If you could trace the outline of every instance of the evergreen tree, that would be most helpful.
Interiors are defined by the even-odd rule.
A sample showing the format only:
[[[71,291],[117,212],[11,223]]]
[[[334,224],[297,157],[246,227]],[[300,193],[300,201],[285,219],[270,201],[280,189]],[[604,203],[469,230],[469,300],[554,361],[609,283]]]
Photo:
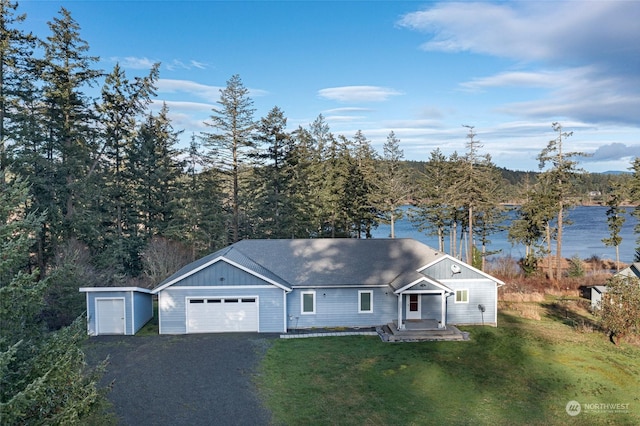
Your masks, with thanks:
[[[625,200],[625,196],[622,185],[617,182],[613,182],[608,195],[607,206],[609,207],[606,212],[608,226],[610,233],[610,237],[602,239],[602,240],[605,245],[615,247],[616,253],[616,269],[619,273],[620,268],[619,259],[619,247],[622,241],[621,233],[622,227],[625,221],[624,213],[621,207],[621,203]]]
[[[430,155],[429,161],[425,165],[419,182],[418,197],[415,208],[411,210],[411,221],[418,226],[418,231],[437,236],[439,251],[445,252],[445,236],[452,223],[453,218],[452,207],[447,198],[447,188],[453,183],[453,170],[450,163],[440,149],[436,148]]]
[[[346,203],[347,214],[351,219],[353,231],[359,239],[364,234],[365,238],[372,238],[372,229],[378,226],[377,220],[380,215],[376,207],[377,185],[380,180],[380,175],[376,166],[379,159],[370,142],[359,129],[353,139],[347,174]]]
[[[631,202],[637,206],[633,210],[632,214],[638,221],[634,229],[634,233],[638,235],[636,242],[636,250],[635,261],[640,263],[640,157],[636,157],[633,161],[630,170],[632,170],[632,178],[629,184],[630,196]]]
[[[117,63],[111,73],[106,76],[101,95],[102,101],[98,108],[102,130],[102,145],[100,151],[95,157],[89,173],[91,179],[96,182],[96,188],[92,197],[94,213],[101,221],[100,226],[94,228],[99,232],[90,240],[93,251],[101,253],[97,262],[118,276],[137,275],[140,271],[139,252],[143,244],[143,235],[138,235],[141,223],[138,198],[142,193],[135,193],[132,178],[142,173],[127,155],[132,154],[138,131],[138,122],[146,113],[155,89],[155,83],[158,77],[159,64],[154,65],[147,76],[128,79],[123,69]]]
[[[474,238],[474,221],[477,216],[484,216],[484,223],[488,226],[480,232],[483,242],[487,242],[487,232],[492,228],[487,225],[494,223],[494,219],[490,219],[489,212],[495,212],[499,204],[498,189],[500,185],[500,176],[492,162],[489,155],[479,156],[479,150],[483,146],[475,138],[476,134],[473,126],[465,126],[468,130],[467,153],[456,169],[456,178],[449,190],[449,198],[453,206],[463,211],[466,217],[460,221],[466,226],[468,242],[467,247],[467,263],[472,264],[475,245]]]
[[[292,140],[286,130],[286,118],[281,108],[275,107],[258,123],[255,137],[257,145],[262,150],[255,157],[262,163],[254,169],[254,178],[248,185],[249,200],[246,201],[253,206],[249,210],[254,229],[254,236],[261,238],[280,238],[292,236],[291,220],[295,212],[293,208],[290,191],[292,172],[291,156],[293,149]]]
[[[92,102],[82,91],[88,87],[94,85],[101,72],[93,67],[99,58],[88,55],[89,46],[80,36],[80,27],[68,10],[61,8],[59,16],[49,23],[51,34],[44,43],[44,59],[42,63],[43,88],[48,150],[48,160],[54,164],[55,170],[52,182],[54,189],[54,205],[50,207],[50,214],[57,214],[61,221],[54,233],[65,238],[77,236],[79,232],[76,220],[83,199],[84,179],[90,167],[92,155],[97,151],[95,132],[95,113],[92,108]]]
[[[169,111],[165,103],[157,116],[151,113],[147,117],[146,121],[141,124],[132,145],[126,148],[126,170],[125,177],[131,186],[130,203],[132,213],[140,216],[132,222],[141,224],[147,239],[155,235],[166,235],[168,229],[174,220],[177,199],[179,192],[179,181],[184,164],[179,158],[182,153],[177,147],[179,133],[173,130],[168,115]]]
[[[223,179],[218,170],[214,169],[204,169],[208,162],[201,150],[197,139],[194,135],[191,140],[186,159],[186,174],[182,178],[182,183],[179,187],[182,192],[180,196],[175,220],[167,232],[168,236],[175,240],[181,241],[191,248],[191,258],[195,259],[228,245],[228,225],[227,218],[231,216],[225,209],[223,188],[222,190]]]
[[[390,237],[395,239],[395,222],[403,217],[403,212],[400,207],[406,203],[411,190],[408,177],[402,165],[404,153],[400,146],[400,141],[396,136],[392,130],[387,137],[385,144],[383,146],[383,155],[381,163],[381,174],[378,186],[378,201],[377,206],[383,217],[382,221],[391,225],[391,232]]]
[[[28,34],[16,27],[25,21],[26,15],[16,13],[19,4],[6,0],[0,0],[0,173],[3,177],[9,162],[7,151],[10,141],[16,142],[20,141],[21,128],[20,124],[28,115],[24,114],[26,102],[33,98],[32,94],[37,91],[35,82],[36,74],[32,53],[37,41],[33,35]],[[5,182],[0,182],[1,187]]]
[[[544,168],[546,164],[551,163],[551,168],[543,172],[540,178],[546,180],[550,187],[555,198],[557,212],[556,223],[556,269],[555,273],[557,278],[561,278],[562,254],[562,243],[564,220],[564,212],[568,202],[568,198],[572,190],[572,181],[574,181],[581,170],[577,168],[577,162],[574,158],[586,155],[580,152],[563,152],[563,143],[568,137],[572,136],[573,132],[565,132],[561,124],[555,121],[552,126],[557,135],[555,139],[551,140],[538,156],[540,169]]]
[[[254,146],[253,134],[255,129],[253,101],[248,95],[249,91],[243,84],[239,75],[234,75],[227,82],[226,88],[220,90],[219,108],[213,108],[213,113],[205,124],[213,129],[214,133],[204,133],[203,137],[206,145],[210,150],[208,154],[213,161],[212,165],[225,173],[229,177],[230,208],[232,212],[231,223],[231,241],[235,242],[241,240],[240,227],[240,181],[244,166],[248,164],[250,151]]]
[[[29,273],[26,269],[32,237],[39,228],[43,217],[28,212],[30,202],[27,183],[18,177],[13,182],[7,182],[4,190],[0,192],[0,242],[2,249],[0,260],[0,418],[3,424],[83,424],[100,399],[96,384],[98,380],[98,371],[87,371],[80,343],[87,335],[81,319],[69,326],[51,334],[42,322],[43,296],[47,286],[47,280],[37,280],[37,272]]]

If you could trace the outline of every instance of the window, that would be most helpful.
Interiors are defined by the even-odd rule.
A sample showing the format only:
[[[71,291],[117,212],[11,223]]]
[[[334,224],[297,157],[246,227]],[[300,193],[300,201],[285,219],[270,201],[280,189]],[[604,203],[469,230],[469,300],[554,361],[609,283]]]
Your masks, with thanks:
[[[359,304],[358,313],[369,313],[373,312],[373,296],[372,291],[358,291],[359,300]]]
[[[312,292],[301,292],[301,314],[315,314],[315,292],[311,291]]]
[[[455,297],[455,303],[468,303],[468,291],[469,290],[466,289],[462,290],[456,290]]]

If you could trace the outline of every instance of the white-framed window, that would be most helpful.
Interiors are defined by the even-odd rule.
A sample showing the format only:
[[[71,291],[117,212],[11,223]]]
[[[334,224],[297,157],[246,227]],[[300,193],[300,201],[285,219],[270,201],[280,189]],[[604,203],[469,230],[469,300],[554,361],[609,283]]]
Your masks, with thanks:
[[[301,293],[301,314],[315,314],[316,310],[316,304],[315,291],[306,291]]]
[[[468,289],[463,289],[459,290],[456,290],[455,295],[455,303],[467,303],[469,302],[468,295]]]
[[[358,293],[358,313],[373,313],[373,292],[369,290],[359,290]]]

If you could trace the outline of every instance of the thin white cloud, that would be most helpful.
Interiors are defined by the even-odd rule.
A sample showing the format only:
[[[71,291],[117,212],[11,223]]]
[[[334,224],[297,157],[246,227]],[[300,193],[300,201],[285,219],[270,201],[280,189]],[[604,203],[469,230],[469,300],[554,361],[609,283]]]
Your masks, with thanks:
[[[541,118],[564,117],[594,123],[620,123],[638,127],[640,112],[640,26],[637,22],[640,11],[640,1],[593,1],[589,2],[514,2],[494,3],[482,2],[438,3],[423,10],[405,15],[397,22],[400,26],[426,33],[429,39],[421,48],[429,51],[468,52],[513,59],[519,62],[519,66],[532,68],[517,72],[507,71],[486,77],[478,77],[459,86],[464,90],[477,91],[498,87],[518,87],[547,89],[536,100],[504,106],[500,111],[529,118],[536,117]]]
[[[637,23],[637,18],[640,14],[640,1],[602,1],[580,2],[560,2],[518,2],[494,4],[486,2],[470,3],[466,2],[440,3],[425,10],[407,14],[399,20],[398,25],[431,34],[431,40],[423,45],[423,49],[437,51],[467,51],[525,60],[559,60],[563,62],[574,59],[597,58],[611,60],[623,58],[628,59],[640,54],[640,44],[636,43],[640,36],[640,27]],[[640,60],[636,56],[635,64]]]
[[[208,64],[194,60],[191,60],[190,63],[191,66],[200,69],[206,69]]]
[[[110,60],[119,63],[123,68],[136,69],[151,69],[155,63],[160,62],[158,61],[143,57],[142,58],[129,56],[129,57],[120,58],[118,57],[111,57]]]
[[[584,80],[589,71],[589,67],[580,68],[565,70],[523,71],[507,72],[500,73],[493,76],[475,78],[468,82],[464,82],[459,85],[463,88],[473,91],[481,90],[485,88],[500,87],[517,87],[540,88],[555,88],[565,86],[581,79]]]
[[[370,112],[374,110],[368,108],[354,107],[345,107],[343,108],[336,108],[325,110],[321,113],[324,114],[349,113],[354,112],[354,113],[363,112]]]
[[[326,88],[318,91],[319,97],[331,100],[348,103],[357,102],[380,102],[388,100],[390,97],[395,96],[402,95],[402,92],[389,88],[377,86],[343,86],[341,87]]]
[[[163,79],[159,79],[157,83],[158,93],[183,93],[195,96],[198,98],[203,99],[209,102],[218,102],[220,95],[220,91],[224,87],[206,85],[187,80]]]
[[[181,70],[190,70],[194,68],[201,69],[207,69],[208,65],[202,62],[194,60],[190,60],[186,62],[177,59],[173,59],[173,60],[165,65],[166,69],[170,71]]]

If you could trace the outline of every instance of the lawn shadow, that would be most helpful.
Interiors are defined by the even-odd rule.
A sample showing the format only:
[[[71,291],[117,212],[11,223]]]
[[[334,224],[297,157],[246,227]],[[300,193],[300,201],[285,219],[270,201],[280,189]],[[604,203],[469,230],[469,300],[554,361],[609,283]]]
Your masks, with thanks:
[[[572,381],[553,365],[553,342],[546,336],[531,331],[530,321],[501,313],[499,328],[475,326],[462,328],[471,334],[470,342],[439,342],[435,344],[416,344],[415,350],[421,352],[425,358],[436,365],[444,378],[451,402],[448,418],[441,419],[450,423],[460,423],[461,419],[466,419],[461,423],[502,424],[540,424],[559,423],[559,419],[571,422],[565,411],[566,402],[560,398]],[[444,404],[436,394],[433,404]],[[424,391],[416,387],[417,396]],[[430,386],[426,383],[420,386]]]
[[[558,321],[572,328],[577,331],[586,331],[605,332],[601,326],[596,318],[580,305],[580,301],[573,299],[559,299],[552,302],[542,304],[547,317]]]

